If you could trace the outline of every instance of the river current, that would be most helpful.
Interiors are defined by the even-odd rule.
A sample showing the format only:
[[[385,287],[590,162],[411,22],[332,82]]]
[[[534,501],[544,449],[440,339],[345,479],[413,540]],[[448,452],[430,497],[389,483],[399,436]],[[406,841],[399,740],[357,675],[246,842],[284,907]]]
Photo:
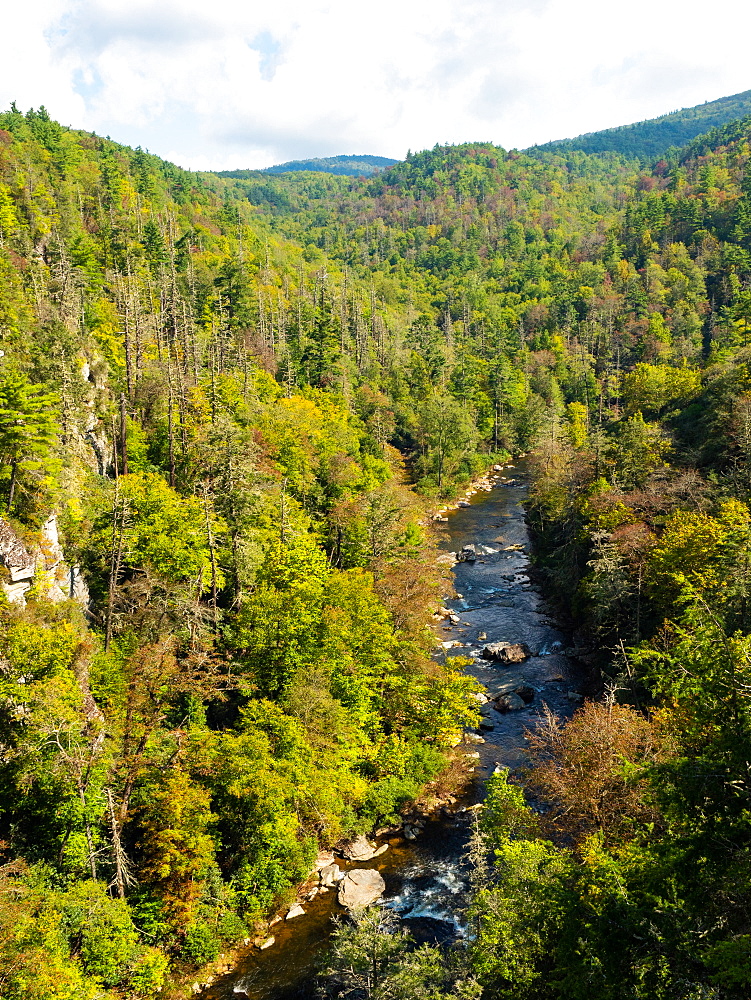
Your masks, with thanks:
[[[514,770],[525,764],[525,731],[536,726],[543,702],[560,716],[570,715],[579,699],[584,676],[576,661],[565,655],[566,637],[549,618],[529,575],[529,536],[524,513],[528,482],[524,459],[500,472],[491,491],[480,491],[471,497],[469,506],[449,512],[447,522],[437,523],[441,549],[448,553],[474,544],[477,556],[475,562],[458,562],[453,570],[456,595],[445,604],[460,621],[454,625],[446,618],[438,628],[440,640],[447,648],[438,655],[471,657],[473,663],[464,669],[484,686],[489,700],[482,708],[484,743],[463,745],[459,750],[479,755],[467,804],[482,800],[485,780],[499,767]],[[377,867],[386,881],[384,903],[400,916],[419,940],[447,940],[464,935],[463,910],[466,901],[467,873],[464,858],[470,826],[466,811],[428,822],[415,842],[391,837],[388,852],[370,862],[338,862],[343,869]],[[333,918],[343,914],[333,891],[304,902],[305,915],[274,925],[275,944],[263,952],[254,949],[243,956],[234,971],[216,982],[202,995],[208,1000],[310,1000],[316,996],[316,965],[328,940]],[[483,660],[480,655],[486,642],[505,641],[527,644],[533,655],[521,664],[499,665]],[[524,709],[500,714],[490,701],[495,697],[521,687],[535,696]]]

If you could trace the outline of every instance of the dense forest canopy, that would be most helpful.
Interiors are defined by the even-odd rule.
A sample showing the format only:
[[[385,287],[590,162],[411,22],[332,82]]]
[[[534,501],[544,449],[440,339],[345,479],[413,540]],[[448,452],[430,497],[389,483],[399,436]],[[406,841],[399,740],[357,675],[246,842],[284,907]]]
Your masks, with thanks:
[[[534,448],[536,471],[529,512],[542,585],[603,672],[604,701],[585,705],[566,726],[551,717],[532,742],[529,785],[545,808],[532,812],[517,785],[495,778],[475,849],[474,942],[448,962],[397,937],[383,976],[409,996],[478,995],[521,998],[747,998],[749,989],[749,575],[751,420],[751,191],[749,118],[724,125],[646,167],[639,149],[593,155],[571,148],[512,152],[486,143],[434,147],[365,179],[317,172],[211,174],[188,172],[151,155],[14,108],[0,115],[0,528],[6,598],[0,606],[0,997],[148,997],[247,934],[306,875],[318,848],[392,820],[445,767],[452,743],[476,719],[471,681],[431,659],[430,617],[449,586],[437,568],[427,513],[496,461]],[[340,936],[339,954],[369,947],[379,928],[364,921]]]

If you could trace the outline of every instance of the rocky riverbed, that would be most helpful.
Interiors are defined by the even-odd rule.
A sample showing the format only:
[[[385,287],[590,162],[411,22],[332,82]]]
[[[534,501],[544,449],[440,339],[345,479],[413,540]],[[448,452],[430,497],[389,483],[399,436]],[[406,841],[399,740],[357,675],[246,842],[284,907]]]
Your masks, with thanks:
[[[440,512],[434,519],[441,535],[441,561],[452,564],[457,596],[448,598],[436,619],[441,657],[462,656],[472,662],[464,669],[480,682],[481,723],[457,749],[473,776],[465,801],[439,801],[430,816],[410,815],[400,829],[380,831],[380,836],[342,846],[337,855],[323,855],[300,900],[270,925],[268,935],[251,948],[232,972],[218,979],[203,994],[206,1000],[243,1000],[311,1000],[315,995],[315,965],[331,931],[332,917],[343,915],[354,897],[378,899],[397,913],[419,940],[448,940],[464,934],[463,913],[467,884],[464,854],[474,812],[481,807],[485,780],[499,767],[514,770],[525,762],[525,730],[534,727],[544,704],[560,715],[569,715],[585,696],[587,668],[547,613],[529,575],[529,537],[524,517],[527,477],[523,460],[513,468],[496,469],[466,500]]]

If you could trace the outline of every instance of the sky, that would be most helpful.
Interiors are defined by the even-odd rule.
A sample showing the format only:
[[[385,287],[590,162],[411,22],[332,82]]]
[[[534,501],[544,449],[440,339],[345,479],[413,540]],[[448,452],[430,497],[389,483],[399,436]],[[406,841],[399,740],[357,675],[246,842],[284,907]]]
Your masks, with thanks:
[[[749,0],[631,0],[613,4],[602,0],[380,0],[366,4],[345,0],[178,0],[28,0],[7,5],[2,15],[5,41],[0,70],[0,110],[15,100],[20,110],[45,105],[55,120],[149,150],[188,169],[260,168],[293,159],[363,152],[395,158],[443,142],[490,141],[511,149],[649,118],[751,88],[751,68],[747,56],[751,11]]]

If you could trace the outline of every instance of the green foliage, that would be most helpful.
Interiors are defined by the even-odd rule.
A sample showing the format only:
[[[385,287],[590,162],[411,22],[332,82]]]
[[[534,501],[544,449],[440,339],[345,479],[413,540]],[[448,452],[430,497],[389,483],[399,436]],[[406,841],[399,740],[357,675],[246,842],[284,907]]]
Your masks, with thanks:
[[[58,429],[54,414],[57,398],[54,394],[44,391],[44,386],[31,384],[26,377],[17,371],[7,368],[0,377],[0,467],[7,475],[7,512],[13,511],[17,490],[38,491],[44,484],[43,475],[50,469],[49,456]],[[27,506],[32,506],[27,499]]]
[[[135,474],[118,480],[124,512],[125,529],[123,538],[124,558],[133,565],[150,570],[169,581],[201,580],[203,588],[208,587],[211,578],[210,537],[216,537],[223,529],[223,525],[198,497],[180,497],[157,474]],[[223,578],[219,575],[216,586],[221,587]]]
[[[472,1000],[480,995],[478,984],[459,961],[449,961],[439,948],[427,946],[415,947],[408,933],[397,926],[397,919],[386,910],[370,907],[354,913],[351,922],[339,923],[332,936],[332,946],[326,957],[326,966],[320,973],[322,995],[329,997],[362,997],[368,1000],[387,1000],[398,997],[413,997],[417,1000],[443,1000],[448,997]]]
[[[186,927],[183,945],[183,950],[187,957],[199,966],[215,960],[219,953],[219,942],[208,925],[203,922],[192,922]]]
[[[116,986],[127,981],[134,962],[138,960],[141,950],[138,944],[138,935],[124,902],[109,898],[103,890],[102,886],[95,883],[81,883],[74,890],[64,894],[58,903],[64,930],[79,951],[81,964],[87,976],[107,987]]]
[[[622,396],[628,412],[645,411],[658,412],[671,403],[678,404],[697,394],[700,387],[700,371],[685,367],[679,368],[672,368],[662,365],[650,365],[641,363],[637,365],[632,371],[624,375],[622,383]]]
[[[144,786],[141,793],[142,803],[138,819],[139,835],[139,848],[143,858],[141,868],[145,880],[156,889],[161,899],[165,916],[176,927],[184,926],[186,920],[191,914],[200,889],[201,877],[205,875],[213,859],[215,846],[207,831],[210,822],[215,818],[210,812],[210,799],[205,790],[191,782],[184,772],[174,769],[164,774],[155,775],[153,780]]]

